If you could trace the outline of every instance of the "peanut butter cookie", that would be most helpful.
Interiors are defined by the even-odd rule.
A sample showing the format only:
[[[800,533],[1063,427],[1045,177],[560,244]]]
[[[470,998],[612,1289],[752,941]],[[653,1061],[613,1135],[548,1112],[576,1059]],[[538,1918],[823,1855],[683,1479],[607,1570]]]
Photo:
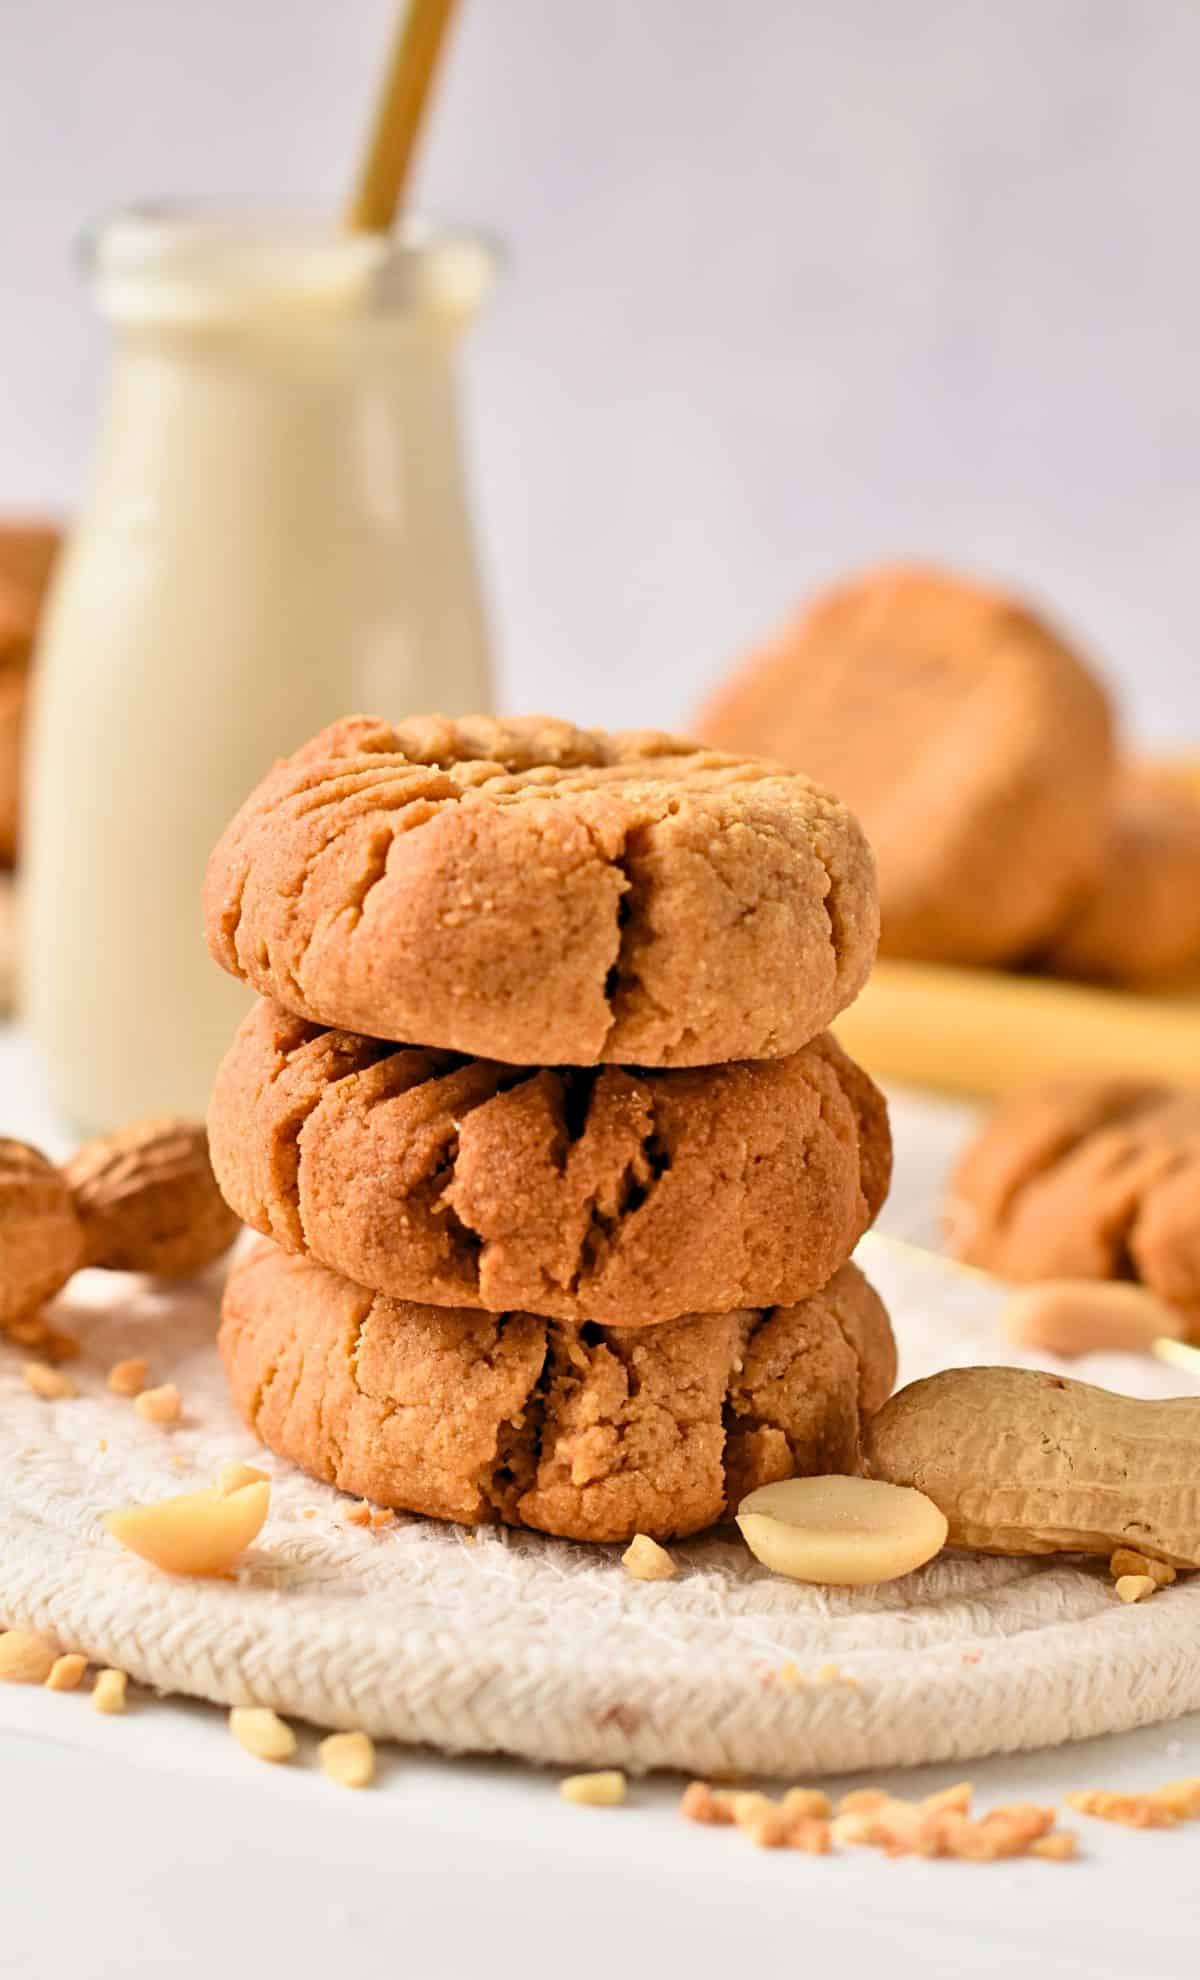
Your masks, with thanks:
[[[828,784],[859,815],[879,861],[883,951],[893,955],[981,964],[1021,959],[1049,936],[1097,872],[1112,778],[1111,722],[1106,696],[1083,663],[1037,615],[1003,593],[933,570],[903,567],[869,572],[825,593],[734,673],[699,714],[695,731],[723,749],[766,751]]]
[[[310,1021],[526,1064],[690,1065],[787,1054],[812,1039],[857,995],[873,959],[878,925],[872,860],[859,826],[842,805],[803,777],[657,734],[587,732],[544,718],[498,722],[482,717],[453,722],[432,717],[395,726],[361,717],[335,724],[270,774],[235,819],[210,859],[205,898],[209,947],[222,966]]]
[[[361,1035],[319,1029],[264,1001],[246,1018],[218,1075],[210,1115],[210,1148],[219,1185],[238,1216],[291,1252],[304,1252],[360,1284],[404,1299],[628,1326],[649,1325],[686,1313],[793,1302],[826,1283],[880,1209],[890,1178],[890,1139],[883,1096],[827,1034],[786,1058],[655,1072],[620,1068],[532,1069],[378,1042]]]
[[[960,1257],[1015,1281],[1048,1278],[1138,1279],[1169,1303],[1193,1311],[1200,1326],[1200,1096],[1148,1083],[1080,1079],[1042,1084],[1001,1104],[962,1159],[948,1187],[947,1219],[950,1244]]]
[[[1122,773],[1107,830],[1102,868],[1094,886],[1057,935],[1044,957],[1045,966],[1054,973],[1114,983],[1140,983],[1177,972],[1200,962],[1200,802],[1193,793],[1159,772],[1131,767]]]
[[[263,1245],[232,1270],[226,1292],[219,1343],[235,1403],[265,1445],[314,1475],[380,1505],[468,1523],[500,1521],[582,1541],[624,1541],[641,1531],[659,1539],[694,1532],[726,1515],[754,1487],[789,1475],[859,1469],[862,1421],[884,1401],[895,1378],[894,1344],[883,1305],[855,1268],[846,1265],[823,1292],[796,1306],[695,1317],[649,1329],[572,1328],[521,1312],[494,1315],[396,1302],[361,1289],[316,1264]]]

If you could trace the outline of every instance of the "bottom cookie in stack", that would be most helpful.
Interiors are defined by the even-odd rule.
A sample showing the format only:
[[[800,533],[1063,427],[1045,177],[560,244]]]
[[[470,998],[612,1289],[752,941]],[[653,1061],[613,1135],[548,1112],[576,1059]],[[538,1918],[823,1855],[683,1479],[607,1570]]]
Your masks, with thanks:
[[[377,1504],[465,1523],[503,1522],[570,1539],[617,1543],[641,1531],[661,1539],[693,1533],[730,1514],[749,1490],[782,1477],[859,1470],[863,1421],[887,1399],[896,1375],[895,1345],[885,1308],[858,1269],[847,1263],[819,1293],[795,1305],[687,1318],[636,1329],[559,1323],[521,1312],[499,1314],[410,1303],[371,1293],[310,1260],[263,1243],[234,1268],[226,1288],[219,1342],[235,1404],[264,1444],[317,1477]]]

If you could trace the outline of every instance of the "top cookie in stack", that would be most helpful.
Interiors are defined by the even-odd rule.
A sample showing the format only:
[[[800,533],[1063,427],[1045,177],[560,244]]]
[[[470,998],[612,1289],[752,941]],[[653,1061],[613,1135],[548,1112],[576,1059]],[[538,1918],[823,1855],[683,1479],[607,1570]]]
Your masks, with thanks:
[[[231,825],[210,861],[205,914],[214,957],[263,993],[218,1074],[210,1125],[214,1167],[232,1207],[276,1244],[231,1277],[221,1338],[233,1390],[263,1440],[320,1475],[380,1502],[462,1519],[500,1518],[586,1539],[688,1531],[719,1517],[744,1490],[800,1470],[853,1468],[862,1414],[884,1399],[895,1373],[887,1316],[847,1259],[886,1195],[891,1152],[882,1097],[823,1030],[857,993],[873,960],[878,920],[871,855],[852,815],[804,777],[653,734],[605,735],[546,720],[481,719],[339,722],[271,773]]]

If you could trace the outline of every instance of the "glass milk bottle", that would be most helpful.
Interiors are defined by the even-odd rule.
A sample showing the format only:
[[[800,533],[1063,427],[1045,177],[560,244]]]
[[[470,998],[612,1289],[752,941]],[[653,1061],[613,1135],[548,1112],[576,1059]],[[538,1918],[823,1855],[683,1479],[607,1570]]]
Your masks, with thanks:
[[[490,706],[487,647],[460,454],[455,389],[456,342],[487,291],[492,260],[478,240],[440,236],[395,240],[150,212],[119,217],[97,236],[91,264],[99,306],[115,330],[113,368],[91,492],[56,584],[38,654],[25,872],[26,1009],[66,1122],[79,1133],[102,1131],[144,1112],[204,1112],[214,1071],[247,1000],[207,956],[200,929],[200,891],[207,854],[231,815],[275,759],[345,713],[465,712]]]

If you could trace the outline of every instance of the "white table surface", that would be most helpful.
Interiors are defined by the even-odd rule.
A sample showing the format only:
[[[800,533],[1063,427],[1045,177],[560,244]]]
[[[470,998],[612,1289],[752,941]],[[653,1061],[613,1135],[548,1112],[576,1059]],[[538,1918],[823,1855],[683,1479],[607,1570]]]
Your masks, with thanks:
[[[277,1972],[285,1980],[611,1980],[614,1973],[656,1975],[682,1963],[696,1980],[728,1975],[943,1976],[1012,1980],[1015,1972],[1083,1980],[1192,1980],[1200,1971],[1194,1892],[1200,1861],[1200,1824],[1146,1835],[1078,1819],[1084,1859],[1064,1866],[1029,1860],[980,1867],[847,1852],[829,1860],[757,1851],[732,1832],[699,1830],[676,1816],[679,1781],[633,1782],[626,1807],[601,1812],[561,1804],[553,1775],[511,1763],[451,1761],[389,1749],[372,1793],[337,1791],[312,1766],[312,1739],[291,1767],[271,1769],[241,1753],[216,1709],[140,1696],[125,1717],[101,1719],[83,1696],[0,1686],[0,1769],[4,1841],[0,1856],[0,1959],[19,1980],[134,1980],[167,1974],[198,1980]],[[985,1805],[1016,1797],[1051,1802],[1078,1785],[1139,1789],[1200,1770],[1200,1715],[1176,1724],[1041,1754],[877,1778],[904,1794],[925,1793],[967,1772]],[[895,1109],[900,1177],[890,1210],[892,1228],[917,1235],[962,1121],[900,1099]],[[30,1052],[13,1030],[0,1031],[0,1130],[51,1144],[58,1139]]]

